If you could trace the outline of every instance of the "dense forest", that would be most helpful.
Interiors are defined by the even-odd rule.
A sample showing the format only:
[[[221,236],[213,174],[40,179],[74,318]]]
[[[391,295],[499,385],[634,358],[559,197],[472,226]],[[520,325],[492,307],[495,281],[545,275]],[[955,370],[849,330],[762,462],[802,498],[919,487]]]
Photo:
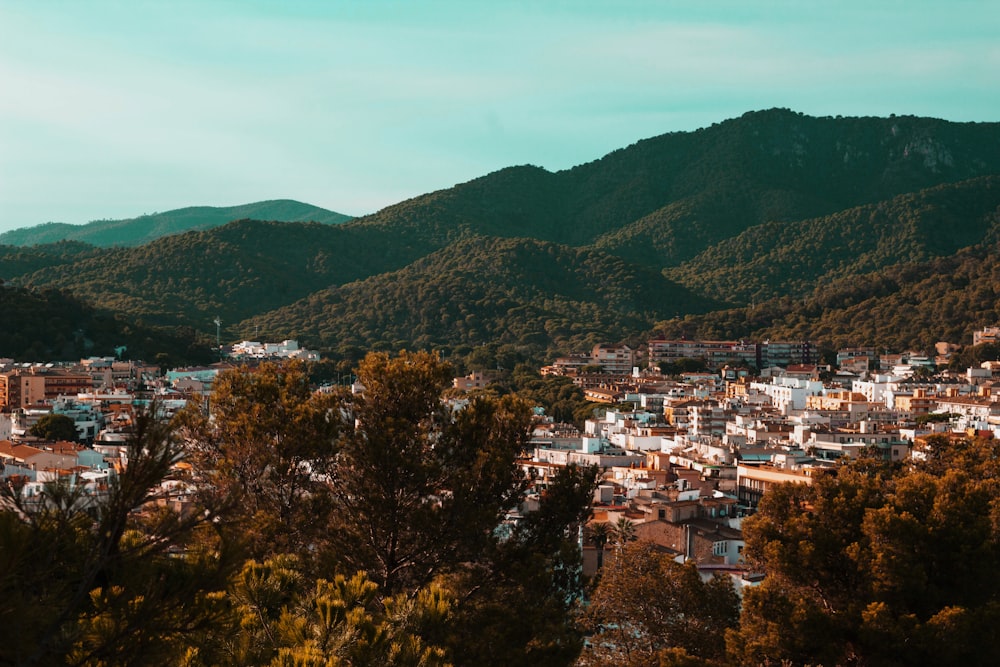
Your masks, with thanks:
[[[123,358],[140,359],[166,366],[188,363],[209,362],[212,357],[206,346],[198,344],[196,336],[182,329],[171,331],[149,326],[106,311],[97,309],[65,290],[45,289],[38,290],[0,285],[0,306],[5,326],[0,329],[0,355],[28,361],[71,360],[94,356],[112,356],[118,350]]]
[[[810,339],[823,348],[853,343],[925,348],[940,339],[968,344],[972,329],[997,322],[989,281],[1000,214],[1000,125],[899,116],[884,118],[815,118],[780,109],[749,113],[695,132],[672,133],[641,141],[592,162],[554,173],[532,166],[512,167],[339,224],[237,220],[207,229],[163,236],[137,247],[101,248],[72,241],[0,249],[0,278],[21,288],[65,290],[100,312],[177,336],[191,336],[187,347],[204,350],[213,343],[217,316],[226,340],[293,338],[349,365],[369,350],[436,349],[462,362],[485,348],[534,363],[601,342],[640,342],[651,335]],[[0,353],[20,359],[36,351],[20,344]],[[18,339],[32,335],[14,322]]]

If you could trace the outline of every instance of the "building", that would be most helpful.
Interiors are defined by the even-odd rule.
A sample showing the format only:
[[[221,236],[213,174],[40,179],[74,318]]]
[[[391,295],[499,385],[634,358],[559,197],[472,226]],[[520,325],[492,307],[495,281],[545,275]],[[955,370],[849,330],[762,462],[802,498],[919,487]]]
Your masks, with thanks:
[[[667,340],[659,339],[648,341],[648,356],[650,364],[673,363],[681,359],[702,359],[709,368],[718,368],[734,362],[756,365],[758,357],[758,348],[756,344],[743,341]]]
[[[981,330],[973,332],[973,345],[988,344],[997,344],[1000,340],[1000,326],[995,326],[991,327],[985,327]]]
[[[811,485],[813,480],[807,471],[799,471],[775,467],[770,465],[751,466],[739,464],[737,468],[737,493],[740,505],[752,508],[756,508],[764,494],[775,485],[787,483],[804,484]]]
[[[7,412],[19,408],[38,407],[61,397],[73,397],[80,393],[90,392],[93,388],[93,379],[88,373],[77,373],[62,369],[34,365],[29,367],[11,369],[0,373],[0,410]]]
[[[808,341],[773,341],[767,340],[757,346],[758,355],[756,364],[756,368],[765,368],[769,366],[787,367],[793,365],[816,365],[819,360],[818,350]]]
[[[816,364],[819,359],[817,350],[807,341],[766,341],[759,343],[740,341],[670,340],[657,339],[648,341],[649,364],[670,363],[686,358],[703,360],[709,368],[719,368],[728,364],[749,364],[760,370],[769,366],[786,367],[790,365],[809,364]]]
[[[453,388],[466,392],[485,388],[490,383],[490,378],[481,371],[475,371],[463,377],[459,377],[453,378]]]

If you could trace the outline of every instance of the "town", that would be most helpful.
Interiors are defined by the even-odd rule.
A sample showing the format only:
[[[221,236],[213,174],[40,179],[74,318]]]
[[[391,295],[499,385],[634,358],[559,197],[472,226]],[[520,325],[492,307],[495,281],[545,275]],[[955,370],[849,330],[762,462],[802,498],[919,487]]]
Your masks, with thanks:
[[[534,483],[523,503],[509,512],[510,522],[529,512],[556,472],[568,465],[595,466],[602,474],[594,494],[591,519],[580,537],[584,575],[592,576],[615,555],[605,547],[616,540],[647,540],[680,562],[694,562],[705,576],[728,573],[738,590],[761,579],[743,563],[742,519],[752,514],[769,488],[782,483],[808,484],[847,461],[869,456],[892,462],[921,457],[925,436],[949,433],[995,437],[1000,429],[1000,392],[992,376],[1000,362],[986,362],[962,372],[942,370],[959,346],[940,342],[937,358],[918,353],[879,353],[873,346],[838,350],[835,365],[819,365],[816,349],[805,342],[652,340],[640,351],[624,345],[596,345],[590,352],[556,359],[539,373],[569,377],[598,408],[581,426],[557,422],[537,406],[528,451],[520,466]],[[100,356],[73,363],[0,363],[0,456],[5,480],[19,480],[22,495],[42,495],[45,485],[60,479],[96,498],[112,476],[128,466],[126,440],[137,410],[153,404],[165,419],[191,401],[207,405],[216,375],[241,364],[293,359],[316,360],[319,356],[291,341],[264,343],[245,341],[224,349],[225,361],[208,367],[163,370],[140,362]],[[462,394],[487,388],[492,374],[479,370],[454,380],[450,401],[460,407]],[[160,502],[181,503],[194,490],[174,478],[162,490]],[[56,440],[42,428],[56,415],[76,431]],[[1000,326],[974,332],[974,345],[997,342]]]

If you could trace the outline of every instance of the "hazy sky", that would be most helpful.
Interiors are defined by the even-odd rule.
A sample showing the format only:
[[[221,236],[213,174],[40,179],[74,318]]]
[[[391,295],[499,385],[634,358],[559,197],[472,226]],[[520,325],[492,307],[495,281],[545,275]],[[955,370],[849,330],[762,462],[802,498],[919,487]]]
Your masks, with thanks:
[[[646,137],[701,127],[757,109],[783,106],[812,115],[926,115],[959,121],[1000,121],[1000,3],[993,0],[819,2],[746,0],[608,1],[407,1],[94,1],[0,0],[0,230],[54,221],[80,223],[99,218],[120,218],[193,205],[230,205],[288,197],[356,216],[514,164],[536,164],[555,171],[594,159]]]

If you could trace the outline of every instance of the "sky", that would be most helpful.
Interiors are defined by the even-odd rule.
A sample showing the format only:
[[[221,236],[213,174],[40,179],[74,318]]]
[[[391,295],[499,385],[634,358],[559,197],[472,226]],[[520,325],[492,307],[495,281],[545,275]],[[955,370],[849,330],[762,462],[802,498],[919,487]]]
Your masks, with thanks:
[[[521,1],[255,0],[0,0],[0,231],[55,221],[78,224],[97,219],[117,219],[197,205],[226,206],[279,198],[290,198],[356,216],[513,165],[534,164],[555,171],[590,161],[647,137],[708,126],[751,110],[785,107],[811,115],[879,116],[910,114],[960,121],[1000,122],[1000,4],[993,0],[804,2],[800,0]]]

